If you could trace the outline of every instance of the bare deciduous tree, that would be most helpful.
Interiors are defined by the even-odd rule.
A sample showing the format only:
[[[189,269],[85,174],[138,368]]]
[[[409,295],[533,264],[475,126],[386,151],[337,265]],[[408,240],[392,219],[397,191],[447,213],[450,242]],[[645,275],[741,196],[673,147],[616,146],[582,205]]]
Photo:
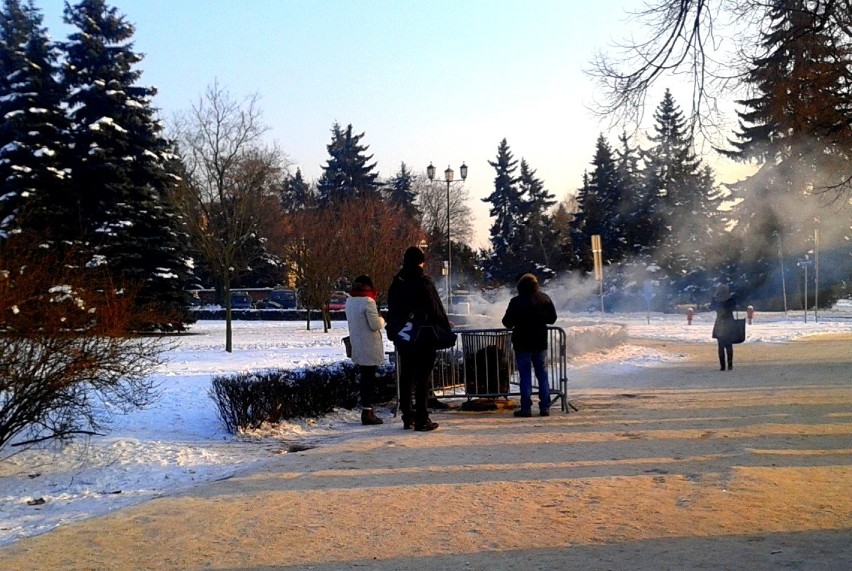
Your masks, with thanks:
[[[334,287],[341,277],[343,268],[342,255],[343,230],[345,226],[339,218],[339,210],[329,205],[325,207],[316,207],[288,215],[281,219],[279,223],[283,229],[277,234],[283,239],[284,257],[294,265],[300,286],[300,299],[307,309],[307,328],[310,329],[311,309],[319,309],[322,313],[325,332],[330,328],[330,320],[328,302]]]
[[[589,73],[598,79],[603,88],[603,101],[598,103],[597,111],[603,115],[639,126],[650,89],[661,79],[687,75],[692,89],[691,125],[700,129],[710,141],[717,140],[722,118],[716,101],[736,101],[744,110],[739,112],[740,125],[753,126],[771,133],[773,121],[783,125],[771,137],[797,142],[794,154],[810,155],[809,160],[819,163],[826,153],[838,157],[840,175],[827,183],[815,181],[818,188],[846,197],[852,189],[852,177],[848,168],[850,144],[850,108],[843,100],[849,101],[851,86],[848,59],[852,44],[852,3],[848,0],[770,2],[765,0],[654,0],[636,15],[641,26],[638,38],[615,47],[615,55],[598,54]],[[831,78],[820,87],[832,105],[823,105],[819,116],[813,116],[813,101],[825,99],[801,88],[821,81],[819,76]],[[808,41],[821,45],[819,62],[813,50],[800,51]],[[792,135],[805,135],[819,144],[799,144]],[[792,115],[793,126],[782,124]],[[738,159],[754,159],[753,152]],[[730,148],[730,142],[717,146]],[[770,69],[769,76],[760,74]]]
[[[84,268],[66,259],[56,259],[49,250],[39,249],[33,238],[6,239],[0,246],[0,447],[24,448],[46,440],[68,440],[80,435],[96,434],[108,425],[111,412],[126,411],[151,403],[156,397],[156,386],[148,373],[161,362],[160,355],[168,344],[158,337],[133,335],[129,328],[141,318],[135,312],[133,291],[138,289],[129,284],[119,288],[111,282],[106,272],[98,268]]]
[[[362,274],[370,275],[379,293],[379,303],[383,300],[394,275],[398,271],[405,249],[420,242],[426,236],[417,222],[400,207],[395,207],[377,197],[361,200],[352,200],[342,206],[341,218],[344,235],[342,250],[345,274],[350,280]]]
[[[437,233],[445,238],[447,234],[447,210],[448,206],[446,182],[440,181],[429,181],[425,175],[418,177],[415,181],[415,186],[418,197],[417,206],[421,213],[421,225],[427,233]],[[469,192],[463,184],[451,184],[449,201],[451,236],[454,242],[470,243],[473,235],[472,216],[471,211],[467,204],[469,200]]]
[[[599,101],[596,110],[602,115],[638,124],[650,89],[662,78],[686,76],[692,87],[692,120],[701,123],[717,117],[717,101],[719,97],[740,94],[749,64],[759,51],[761,34],[770,23],[768,13],[775,3],[762,0],[652,0],[632,16],[642,27],[631,40],[613,46],[613,53],[598,53],[587,73],[598,79],[603,88],[603,101]],[[836,28],[847,41],[852,37],[850,18],[852,6],[848,0],[831,0],[813,3],[812,11],[818,16],[815,25]]]
[[[268,129],[263,123],[256,95],[238,102],[215,82],[200,98],[193,108],[176,122],[177,139],[182,160],[186,169],[184,187],[177,195],[177,202],[187,218],[192,243],[219,277],[226,313],[226,351],[232,352],[231,302],[230,289],[232,280],[264,255],[263,243],[280,212],[275,194],[287,169],[283,152],[277,146],[266,144],[263,139]]]

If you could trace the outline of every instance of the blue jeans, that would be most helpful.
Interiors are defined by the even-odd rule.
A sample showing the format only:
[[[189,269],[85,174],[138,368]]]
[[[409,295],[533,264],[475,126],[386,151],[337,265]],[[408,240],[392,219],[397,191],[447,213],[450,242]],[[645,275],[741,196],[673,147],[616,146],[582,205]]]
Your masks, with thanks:
[[[521,410],[529,412],[532,406],[532,369],[534,368],[539,390],[539,410],[548,410],[551,405],[548,376],[545,361],[546,351],[539,352],[515,352],[516,362],[519,375],[521,398]]]

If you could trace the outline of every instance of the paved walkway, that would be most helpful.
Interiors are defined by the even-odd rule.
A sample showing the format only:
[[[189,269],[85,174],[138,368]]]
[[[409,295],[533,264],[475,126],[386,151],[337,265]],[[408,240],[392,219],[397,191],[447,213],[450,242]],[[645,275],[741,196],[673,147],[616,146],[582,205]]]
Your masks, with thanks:
[[[379,427],[367,438],[342,439],[322,447],[284,456],[259,473],[247,474],[72,525],[0,549],[1,569],[376,569],[387,570],[490,569],[852,569],[852,396],[850,339],[738,347],[735,371],[722,373],[715,368],[715,346],[646,342],[648,348],[683,353],[688,360],[640,370],[619,368],[605,377],[593,369],[574,375],[571,399],[580,412],[515,420],[508,411],[481,413],[446,412],[433,415],[442,427],[431,434],[402,431],[399,420]]]

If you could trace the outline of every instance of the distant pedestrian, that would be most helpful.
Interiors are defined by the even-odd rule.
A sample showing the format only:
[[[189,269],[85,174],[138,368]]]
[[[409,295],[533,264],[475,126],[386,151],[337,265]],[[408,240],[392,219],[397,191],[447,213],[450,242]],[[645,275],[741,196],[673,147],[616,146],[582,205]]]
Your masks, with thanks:
[[[521,399],[521,408],[513,413],[517,417],[530,417],[532,405],[532,369],[534,369],[539,388],[539,410],[541,416],[548,416],[551,403],[549,382],[545,359],[548,346],[548,325],[555,323],[557,316],[553,302],[545,293],[540,290],[537,278],[532,274],[524,274],[517,283],[518,295],[511,299],[502,321],[504,326],[512,330],[511,338],[519,376]]]
[[[378,310],[376,303],[377,292],[370,277],[363,274],[354,279],[349,296],[345,303],[345,308],[352,351],[352,360],[359,368],[360,377],[359,382],[361,405],[361,421],[363,425],[376,425],[384,422],[375,415],[373,405],[377,367],[385,362],[384,345],[381,332],[386,323]]]
[[[419,248],[413,245],[405,251],[401,270],[394,277],[388,292],[388,338],[394,341],[397,349],[400,386],[400,407],[402,414],[403,428],[419,431],[430,431],[438,428],[438,424],[429,419],[427,405],[430,392],[429,380],[436,360],[437,348],[427,343],[405,343],[399,336],[406,324],[416,321],[423,324],[436,324],[450,331],[450,324],[440,298],[432,281],[424,272],[425,253]],[[405,334],[417,335],[416,331],[408,330]],[[414,406],[412,409],[412,389],[414,393]]]
[[[735,335],[735,319],[733,314],[736,304],[735,296],[730,291],[729,287],[725,284],[719,284],[716,288],[709,308],[716,311],[716,317],[712,333],[712,337],[716,339],[718,344],[718,354],[721,371],[732,370],[733,362],[733,343]]]

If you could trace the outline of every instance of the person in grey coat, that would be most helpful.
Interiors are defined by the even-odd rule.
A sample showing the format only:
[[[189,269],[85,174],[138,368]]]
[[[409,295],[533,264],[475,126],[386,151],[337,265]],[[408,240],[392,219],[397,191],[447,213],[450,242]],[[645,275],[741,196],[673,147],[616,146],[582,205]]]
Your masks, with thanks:
[[[373,403],[377,367],[385,362],[384,345],[381,332],[386,323],[378,310],[376,302],[377,292],[370,277],[365,275],[355,278],[345,304],[345,308],[352,351],[352,360],[359,368],[360,380],[359,385],[362,410],[361,421],[363,425],[375,425],[384,422],[374,414]]]

